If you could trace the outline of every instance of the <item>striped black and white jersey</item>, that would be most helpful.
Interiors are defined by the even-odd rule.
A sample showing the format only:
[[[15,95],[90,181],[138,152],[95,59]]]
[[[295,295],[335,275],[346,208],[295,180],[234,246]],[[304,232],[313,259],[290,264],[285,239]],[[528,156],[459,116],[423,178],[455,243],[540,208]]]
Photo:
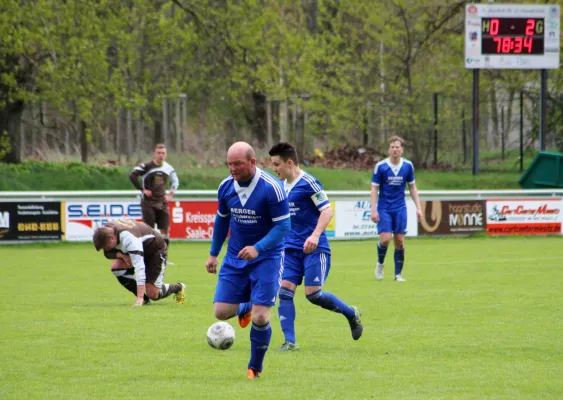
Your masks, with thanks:
[[[164,202],[168,182],[170,181],[171,185],[170,192],[175,192],[179,185],[179,181],[173,167],[169,164],[165,162],[161,165],[158,165],[153,161],[141,164],[134,169],[129,176],[130,180],[137,189],[141,191],[145,189],[152,191],[152,196],[148,197],[143,195],[143,202],[156,205]],[[142,177],[142,184],[139,183],[139,177]]]

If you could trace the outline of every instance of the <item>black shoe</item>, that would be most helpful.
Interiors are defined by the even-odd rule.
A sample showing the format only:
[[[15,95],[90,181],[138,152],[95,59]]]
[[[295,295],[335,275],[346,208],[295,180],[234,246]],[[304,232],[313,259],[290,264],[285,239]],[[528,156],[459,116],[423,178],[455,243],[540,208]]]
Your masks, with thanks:
[[[362,336],[363,330],[363,325],[361,321],[361,315],[360,311],[357,307],[353,306],[352,308],[354,309],[355,315],[350,319],[349,320],[350,327],[353,339],[357,340]]]

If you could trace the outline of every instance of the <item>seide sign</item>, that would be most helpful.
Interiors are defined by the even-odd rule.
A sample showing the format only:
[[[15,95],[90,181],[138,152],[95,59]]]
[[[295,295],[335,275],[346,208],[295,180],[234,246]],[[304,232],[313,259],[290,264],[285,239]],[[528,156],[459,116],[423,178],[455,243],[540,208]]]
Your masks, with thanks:
[[[464,235],[486,231],[486,202],[483,200],[467,200],[441,201],[421,201],[422,214],[422,218],[419,222],[418,231],[419,235]]]

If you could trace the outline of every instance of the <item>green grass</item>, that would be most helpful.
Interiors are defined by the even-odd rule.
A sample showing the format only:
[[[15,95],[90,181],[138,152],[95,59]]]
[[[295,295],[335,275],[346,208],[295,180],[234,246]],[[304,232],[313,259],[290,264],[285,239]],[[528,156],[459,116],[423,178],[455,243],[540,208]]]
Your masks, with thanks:
[[[124,399],[153,398],[218,399],[263,398],[316,399],[542,399],[563,397],[563,349],[561,342],[563,319],[563,268],[563,238],[407,239],[406,284],[392,281],[392,249],[387,256],[386,278],[380,283],[373,276],[375,241],[333,243],[333,266],[325,289],[362,308],[365,334],[358,342],[352,341],[347,323],[342,316],[318,308],[305,301],[302,288],[296,292],[297,337],[303,351],[284,355],[274,351],[283,341],[276,310],[272,316],[273,336],[261,381],[247,381],[245,376],[249,353],[249,331],[234,324],[238,337],[232,349],[220,353],[206,345],[205,331],[214,322],[212,300],[216,278],[204,271],[208,243],[172,243],[170,258],[177,264],[168,268],[166,282],[186,281],[188,288],[188,304],[178,307],[171,298],[137,310],[131,307],[134,297],[121,288],[109,271],[108,262],[88,244],[61,244],[2,247],[5,282],[0,297],[0,383],[0,399]]]

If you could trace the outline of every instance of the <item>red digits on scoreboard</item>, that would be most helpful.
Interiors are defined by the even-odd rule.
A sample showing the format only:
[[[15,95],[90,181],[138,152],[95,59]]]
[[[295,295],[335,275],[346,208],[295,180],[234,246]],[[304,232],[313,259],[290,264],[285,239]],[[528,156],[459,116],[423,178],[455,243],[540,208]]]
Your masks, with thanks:
[[[523,40],[523,46],[528,49],[528,53],[531,53],[532,51],[532,38],[530,37],[525,37]]]
[[[517,37],[515,38],[514,53],[518,54],[522,52],[523,42],[523,38],[521,37]]]
[[[502,38],[498,37],[494,37],[493,40],[493,41],[497,43],[497,53],[501,53],[501,50]]]
[[[512,42],[510,37],[503,37],[502,40],[502,53],[510,53],[511,48],[511,44]]]
[[[535,27],[536,21],[533,19],[528,19],[526,23],[526,27],[525,34],[528,36],[533,36],[535,31]]]
[[[499,31],[499,20],[495,18],[490,20],[490,34],[493,35],[497,35]]]

